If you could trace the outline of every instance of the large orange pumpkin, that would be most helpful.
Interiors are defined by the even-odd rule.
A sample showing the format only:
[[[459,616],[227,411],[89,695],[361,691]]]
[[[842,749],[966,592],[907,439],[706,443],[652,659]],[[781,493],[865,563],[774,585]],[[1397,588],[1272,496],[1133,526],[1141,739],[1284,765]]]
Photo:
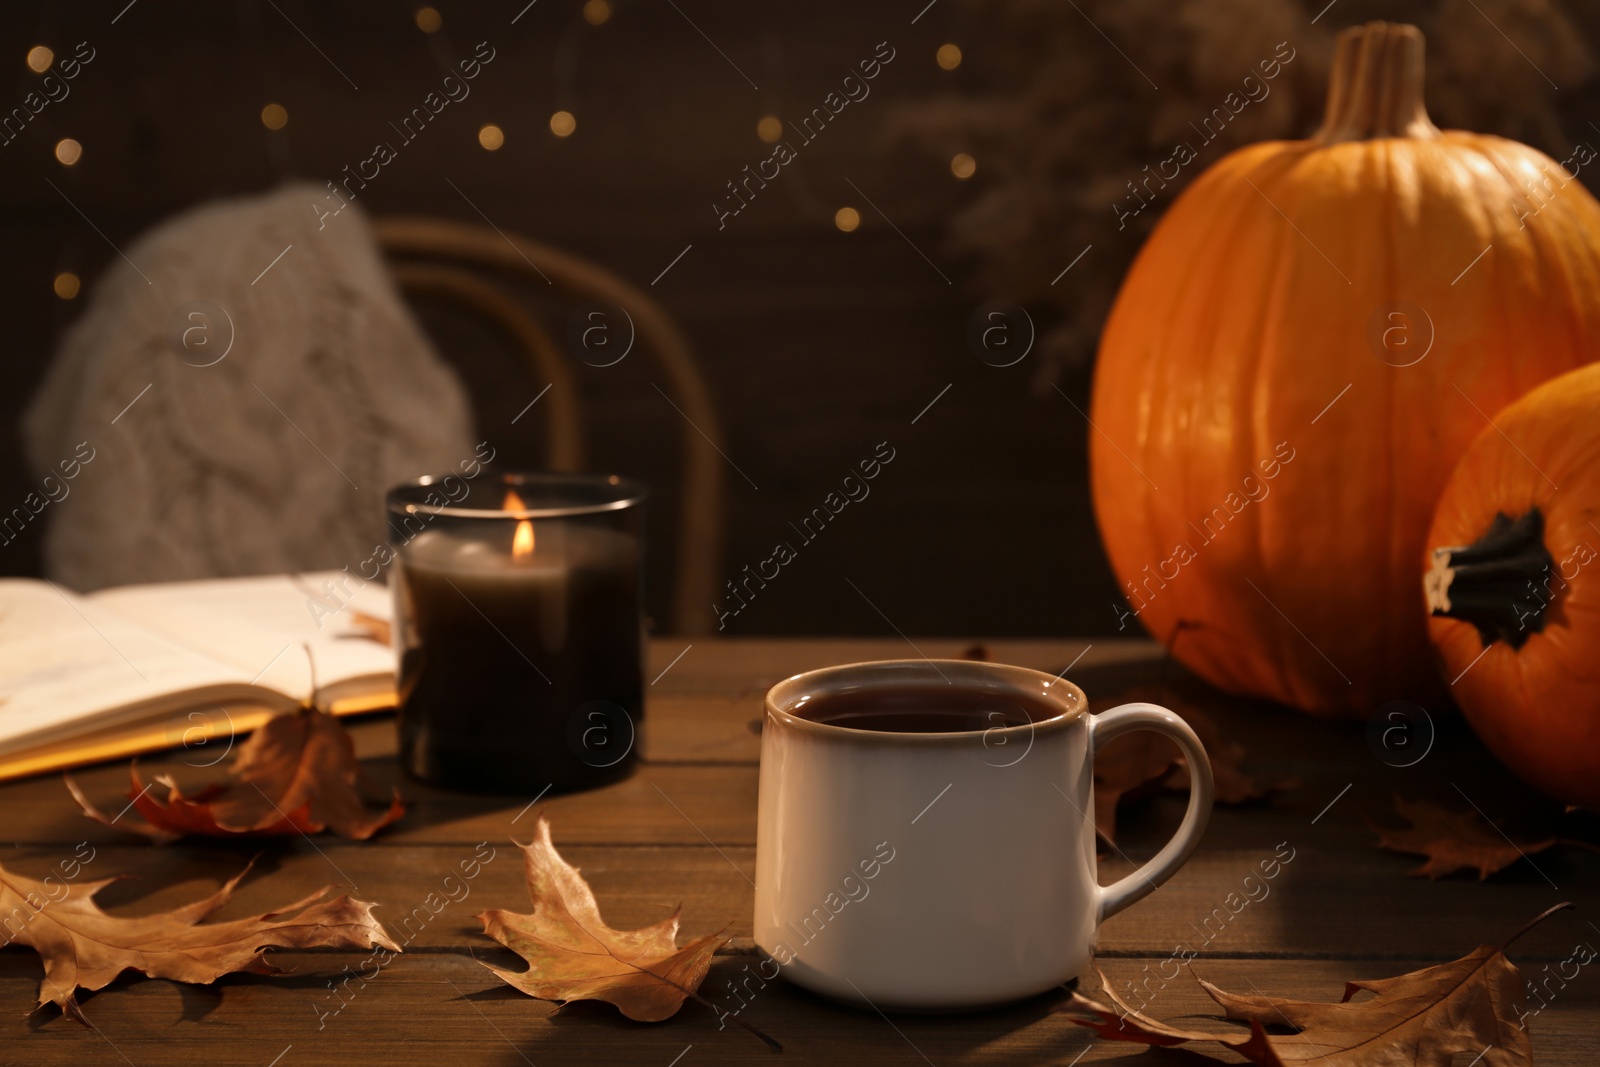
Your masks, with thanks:
[[[1415,591],[1428,523],[1450,468],[1495,411],[1543,381],[1600,354],[1600,206],[1562,166],[1532,148],[1497,137],[1434,128],[1421,102],[1423,39],[1414,27],[1374,23],[1340,37],[1324,125],[1308,140],[1256,144],[1224,157],[1181,194],[1152,233],[1125,280],[1102,335],[1090,414],[1092,492],[1101,533],[1128,605],[1113,605],[1127,627],[1134,617],[1172,647],[1177,658],[1219,687],[1330,715],[1365,714],[1391,698],[1427,699],[1438,692]]]
[[[1429,631],[1453,696],[1488,748],[1532,784],[1564,802],[1600,809],[1600,363],[1552,379],[1502,411],[1465,453],[1443,490],[1428,538],[1431,566],[1425,582]]]

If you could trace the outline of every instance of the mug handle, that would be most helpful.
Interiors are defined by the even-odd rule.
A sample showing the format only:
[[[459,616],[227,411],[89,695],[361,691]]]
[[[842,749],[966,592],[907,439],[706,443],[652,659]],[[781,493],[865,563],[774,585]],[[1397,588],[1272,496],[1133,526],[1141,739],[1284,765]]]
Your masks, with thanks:
[[[1186,758],[1190,772],[1190,797],[1184,817],[1176,833],[1157,854],[1131,874],[1099,890],[1098,922],[1102,922],[1153,892],[1183,865],[1196,849],[1209,818],[1213,804],[1214,784],[1209,760],[1199,739],[1190,726],[1174,712],[1150,703],[1130,703],[1090,716],[1089,757],[1091,773],[1094,756],[1101,747],[1122,734],[1146,728],[1165,735],[1176,743]]]

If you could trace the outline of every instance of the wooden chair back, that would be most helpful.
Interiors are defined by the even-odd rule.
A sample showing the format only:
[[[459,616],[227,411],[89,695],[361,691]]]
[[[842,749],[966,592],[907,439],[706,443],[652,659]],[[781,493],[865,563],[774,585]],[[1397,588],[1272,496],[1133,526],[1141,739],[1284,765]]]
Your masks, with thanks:
[[[725,543],[726,484],[720,422],[686,337],[658,302],[618,276],[575,255],[497,228],[428,217],[392,217],[375,220],[375,231],[401,287],[408,295],[435,297],[454,302],[496,323],[523,351],[535,376],[550,383],[548,402],[542,406],[547,428],[547,465],[554,470],[580,470],[585,464],[584,434],[579,393],[567,356],[527,306],[494,278],[496,274],[552,288],[568,299],[609,303],[623,308],[633,323],[635,345],[653,361],[665,384],[657,386],[683,417],[682,445],[684,468],[670,629],[685,636],[709,633]]]

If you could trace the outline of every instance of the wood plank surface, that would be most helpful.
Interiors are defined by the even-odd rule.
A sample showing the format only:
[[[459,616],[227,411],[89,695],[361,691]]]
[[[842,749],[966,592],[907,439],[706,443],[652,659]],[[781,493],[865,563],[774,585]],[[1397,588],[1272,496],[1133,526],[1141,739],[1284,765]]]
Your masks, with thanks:
[[[1284,957],[1362,960],[1458,956],[1480,942],[1496,942],[1544,907],[1570,895],[1552,891],[1535,877],[1480,885],[1470,877],[1433,883],[1407,877],[1408,860],[1370,848],[1329,851],[1304,843],[1258,899],[1226,906],[1230,892],[1245,898],[1244,881],[1273,850],[1207,847],[1153,897],[1104,924],[1098,946],[1104,956],[1163,956],[1182,944],[1211,957]],[[477,845],[338,846],[330,841],[267,850],[221,918],[258,914],[327,885],[382,904],[377,916],[396,931],[397,939],[424,951],[487,945],[471,915],[487,906],[525,910],[527,898],[520,857],[504,836],[480,851]],[[655,922],[680,904],[686,937],[726,930],[738,947],[750,944],[754,849],[737,845],[668,847],[568,845],[558,840],[563,854],[592,884],[609,922],[626,929]],[[133,915],[169,908],[204,895],[241,869],[260,848],[199,844],[173,848],[98,846],[81,878],[129,874],[97,898],[113,913]],[[1518,942],[1519,952],[1532,958],[1564,958],[1580,935],[1600,941],[1577,912],[1556,917]],[[8,850],[4,864],[24,874],[41,877],[72,851]],[[430,922],[416,914],[430,894],[458,896]],[[1102,861],[1102,882],[1127,874],[1132,865],[1114,856]],[[477,855],[488,856],[475,879],[463,883],[457,868]]]
[[[589,877],[609,921],[623,928],[650,923],[681,904],[686,935],[726,930],[732,938],[703,990],[727,1011],[739,1006],[728,987],[754,958],[750,927],[760,695],[776,679],[825,663],[916,655],[905,641],[739,641],[654,644],[640,768],[626,781],[594,792],[547,798],[482,798],[429,789],[401,777],[393,759],[393,723],[381,717],[352,724],[365,768],[380,791],[397,782],[411,803],[406,819],[366,844],[325,837],[258,843],[191,841],[160,849],[79,816],[57,775],[0,786],[0,862],[24,874],[42,875],[86,841],[95,852],[80,878],[130,873],[98,898],[113,914],[142,914],[205,894],[259,853],[256,869],[219,919],[256,914],[328,884],[381,903],[378,913],[408,951],[343,1001],[330,989],[365,953],[280,954],[297,972],[286,978],[231,977],[205,989],[128,976],[83,1001],[98,1030],[85,1030],[48,1012],[23,1020],[40,983],[37,957],[15,946],[0,951],[0,1039],[0,1063],[241,1063],[331,1063],[379,1053],[391,1063],[656,1063],[751,1062],[769,1054],[759,1042],[697,1005],[659,1026],[632,1025],[605,1006],[576,1005],[559,1013],[502,985],[472,959],[514,966],[472,917],[483,908],[527,906],[515,840],[526,840],[536,810],[551,817],[559,847]],[[1113,983],[1148,981],[1181,945],[1199,953],[1191,971],[1226,987],[1335,999],[1347,978],[1384,977],[1493,943],[1558,899],[1580,903],[1519,941],[1511,956],[1531,978],[1600,937],[1591,914],[1600,856],[1572,848],[1546,851],[1488,880],[1412,878],[1413,858],[1378,850],[1369,820],[1383,817],[1395,793],[1513,813],[1529,800],[1456,721],[1436,722],[1427,758],[1408,768],[1389,767],[1369,743],[1365,725],[1312,722],[1281,709],[1220,699],[1175,672],[1147,642],[985,642],[992,658],[1069,674],[1102,706],[1133,687],[1162,680],[1170,697],[1202,706],[1260,781],[1293,783],[1271,803],[1217,809],[1199,854],[1158,893],[1104,925],[1098,962]],[[1200,1062],[1099,1041],[1049,1011],[1058,995],[968,1016],[883,1018],[770,983],[742,1015],[784,1043],[789,1062],[1074,1063],[1127,1062]],[[1539,1064],[1589,1064],[1600,1051],[1600,982],[1585,967],[1532,1023]],[[1157,795],[1119,811],[1117,850],[1103,859],[1102,882],[1121,875],[1156,851],[1181,817],[1182,795]],[[76,776],[91,799],[114,815],[126,804],[127,765],[88,768]],[[1161,985],[1150,1011],[1161,1016],[1208,1011],[1209,1003],[1187,974]],[[1278,848],[1294,850],[1265,896],[1240,907],[1244,879]],[[216,773],[181,751],[140,766],[196,785]],[[446,879],[465,861],[491,854],[476,877],[440,908]],[[928,656],[960,655],[973,641],[915,640]]]
[[[1200,1067],[1210,1061],[1178,1052],[1149,1052],[1136,1045],[1096,1040],[1050,1009],[1062,998],[1052,993],[994,1011],[933,1016],[899,1015],[888,1018],[828,1001],[781,982],[755,987],[739,1016],[784,1044],[778,1055],[732,1024],[719,1028],[717,1014],[693,1003],[665,1025],[632,1024],[604,1005],[573,1005],[558,1012],[503,985],[464,953],[420,953],[399,956],[364,987],[341,998],[328,990],[329,961],[311,956],[284,957],[299,973],[278,979],[234,978],[208,988],[124,979],[86,1005],[97,1031],[52,1021],[29,1032],[12,1017],[3,1024],[7,1063],[133,1064],[139,1067],[196,1064],[257,1067],[315,1064],[396,1063],[557,1067],[570,1064],[641,1064],[688,1067],[698,1064],[956,1064],[1053,1065],[1123,1063],[1133,1067]],[[1383,977],[1427,964],[1429,960],[1397,960],[1359,968],[1340,961],[1219,960],[1195,963],[1194,971],[1224,988],[1249,992],[1252,985],[1283,996],[1338,1000],[1347,977]],[[1529,1026],[1539,1067],[1593,1067],[1598,984],[1578,980],[1556,995]],[[1150,998],[1148,1010],[1158,1017],[1221,1016],[1191,977],[1183,977]],[[745,979],[745,959],[725,956],[715,964],[703,988],[708,1000],[729,1012],[741,1006],[729,986]],[[36,983],[10,966],[0,973],[0,998],[26,1004]],[[1112,960],[1105,969],[1112,982],[1138,979],[1146,960]],[[504,965],[505,957],[481,952],[479,958]],[[1230,1028],[1219,1022],[1206,1025],[1222,1033]],[[27,1058],[11,1059],[23,1047]]]

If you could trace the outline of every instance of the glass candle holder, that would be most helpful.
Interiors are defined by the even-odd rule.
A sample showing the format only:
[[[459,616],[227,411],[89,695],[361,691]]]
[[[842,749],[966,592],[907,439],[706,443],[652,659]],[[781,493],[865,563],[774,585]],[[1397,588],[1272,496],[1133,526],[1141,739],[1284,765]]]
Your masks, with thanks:
[[[413,776],[430,783],[471,792],[531,794],[587,788],[625,777],[633,761],[643,706],[643,485],[613,476],[506,473],[467,484],[458,478],[424,478],[392,488],[387,497],[391,542],[398,551],[392,585],[399,666],[397,718],[402,766]],[[469,495],[493,506],[467,507]]]

